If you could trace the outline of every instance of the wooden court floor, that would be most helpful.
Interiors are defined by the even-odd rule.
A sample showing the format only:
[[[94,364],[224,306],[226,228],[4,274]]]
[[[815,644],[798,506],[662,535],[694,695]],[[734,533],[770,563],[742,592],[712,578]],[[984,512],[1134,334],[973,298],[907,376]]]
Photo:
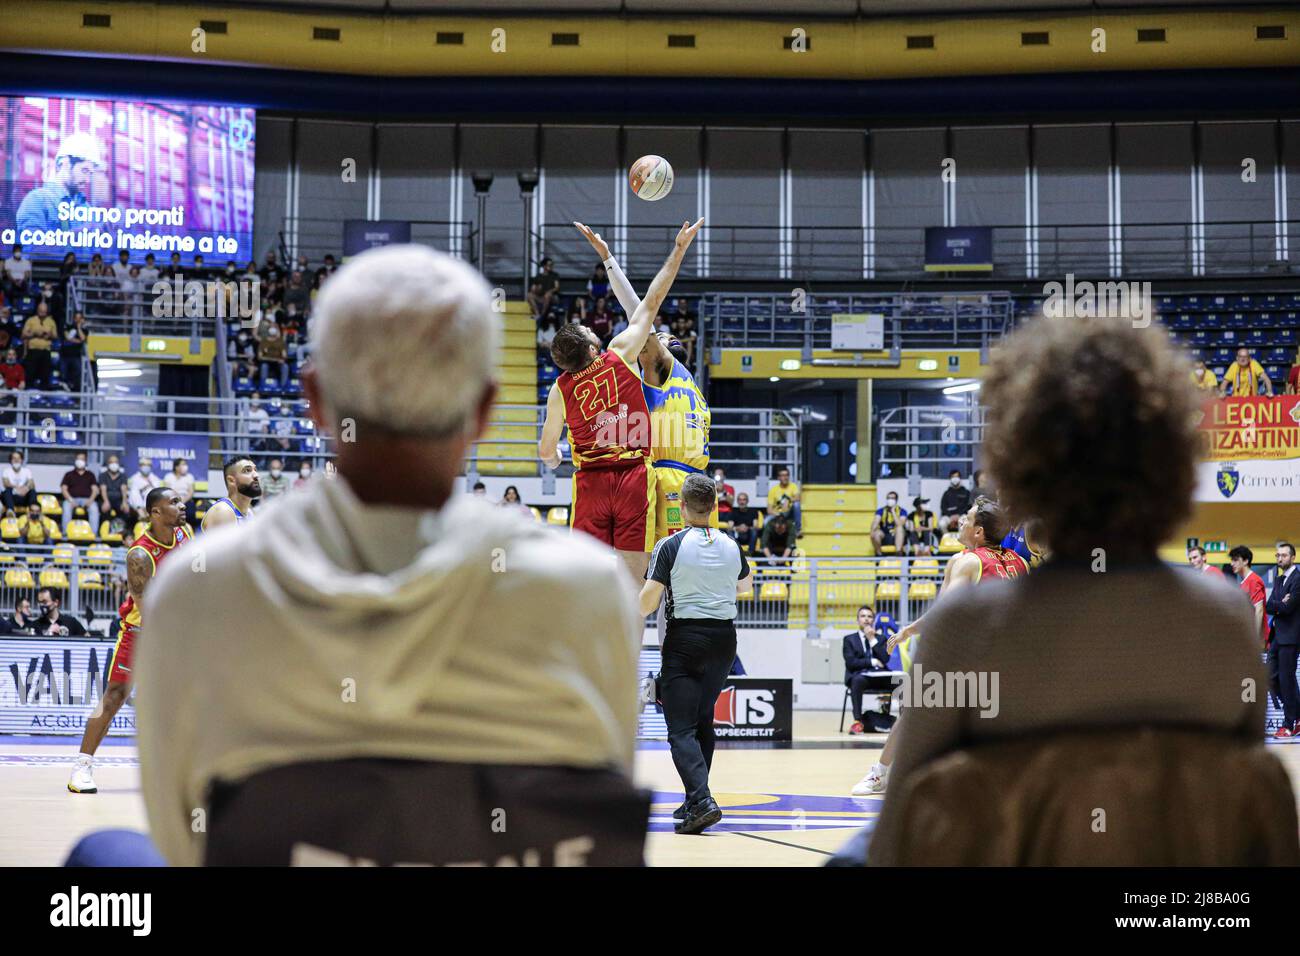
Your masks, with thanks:
[[[665,743],[649,742],[639,750],[636,763],[637,783],[655,792],[645,856],[652,866],[819,866],[860,827],[872,825],[882,797],[852,797],[848,791],[876,758],[885,737],[872,735],[851,738],[837,733],[838,712],[798,712],[795,716],[795,743],[788,747],[754,744],[720,746],[715,755],[710,786],[724,811],[723,823],[700,836],[680,836],[672,832],[671,812],[681,800],[681,789]],[[0,865],[58,866],[81,835],[108,827],[146,828],[135,749],[129,744],[105,744],[96,760],[97,795],[73,795],[64,789],[78,741],[28,743],[21,737],[0,737]],[[1269,745],[1286,767],[1300,794],[1300,742]]]

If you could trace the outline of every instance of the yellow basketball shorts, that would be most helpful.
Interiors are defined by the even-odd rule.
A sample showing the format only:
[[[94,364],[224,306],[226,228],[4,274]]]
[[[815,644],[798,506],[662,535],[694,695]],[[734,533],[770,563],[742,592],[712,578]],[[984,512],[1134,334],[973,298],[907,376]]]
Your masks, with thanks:
[[[656,466],[656,506],[655,539],[660,540],[685,528],[681,505],[681,491],[686,477],[692,473],[668,466]],[[710,527],[718,528],[718,512],[716,506],[710,517]]]

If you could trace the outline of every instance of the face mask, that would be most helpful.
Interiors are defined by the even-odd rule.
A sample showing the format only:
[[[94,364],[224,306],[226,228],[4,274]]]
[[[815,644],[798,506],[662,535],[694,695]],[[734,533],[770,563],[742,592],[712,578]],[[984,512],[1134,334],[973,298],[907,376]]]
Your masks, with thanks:
[[[272,468],[270,471],[271,476],[274,478],[279,478],[281,474],[281,470]]]
[[[86,465],[85,459],[78,459],[74,462],[77,469],[84,469]]]
[[[181,477],[185,476],[188,472],[188,466],[182,466],[177,473]]]
[[[898,503],[896,499],[887,499],[887,506],[891,508],[896,507]]]
[[[140,473],[146,476],[150,474],[151,470],[151,466],[147,465],[140,465]]]
[[[955,487],[960,484],[960,477],[952,477],[950,481],[951,486]]]
[[[119,471],[120,467],[117,462],[112,462],[108,464],[108,469],[110,472],[115,474]]]
[[[305,479],[310,477],[311,473],[311,468],[304,468],[300,470],[300,476]]]

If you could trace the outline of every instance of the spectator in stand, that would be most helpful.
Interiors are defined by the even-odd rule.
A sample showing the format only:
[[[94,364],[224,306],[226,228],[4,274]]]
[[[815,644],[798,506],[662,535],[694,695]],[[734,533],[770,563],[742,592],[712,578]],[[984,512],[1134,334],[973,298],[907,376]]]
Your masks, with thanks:
[[[120,285],[123,303],[123,314],[131,319],[136,320],[144,318],[144,304],[146,300],[146,293],[150,291],[145,289],[139,278],[140,268],[132,264],[125,279],[121,280]]]
[[[1288,374],[1285,390],[1285,394],[1291,395],[1300,394],[1300,349],[1298,349]]]
[[[195,516],[196,504],[194,497],[195,478],[190,472],[188,464],[183,458],[176,458],[173,462],[172,470],[162,478],[162,485],[175,492],[181,499],[185,507],[187,516],[187,522],[192,525],[196,522]]]
[[[735,503],[728,516],[730,526],[727,530],[747,554],[755,554],[759,539],[758,527],[760,523],[760,515],[758,509],[750,506],[748,493],[741,492],[736,497]]]
[[[65,473],[61,481],[62,505],[62,531],[66,536],[69,522],[74,519],[74,510],[79,507],[84,508],[93,533],[98,533],[99,523],[99,500],[100,490],[94,473],[87,468],[87,458],[85,453],[78,453],[74,462],[74,468]]]
[[[656,316],[654,324],[656,334],[672,335],[671,327],[661,311]]]
[[[155,257],[151,252],[145,255],[144,266],[140,271],[139,278],[143,287],[151,292],[155,283],[160,279],[160,272],[156,265]]]
[[[505,489],[500,505],[506,508],[512,508],[531,515],[531,510],[522,502],[517,486],[511,485]]]
[[[179,252],[174,252],[170,254],[168,266],[163,271],[163,277],[170,280],[179,276],[183,277],[184,269]]]
[[[1211,563],[1207,561],[1206,551],[1199,546],[1192,546],[1187,552],[1189,564],[1196,571],[1217,576],[1221,576],[1221,571]]]
[[[726,494],[730,496],[734,499],[735,493],[735,488],[726,482],[725,468],[716,465],[713,471],[713,478],[719,495]]]
[[[125,249],[121,249],[118,256],[118,261],[111,266],[111,270],[114,277],[121,284],[129,277],[131,266],[129,259],[129,251]]]
[[[16,349],[10,347],[5,353],[4,361],[0,365],[0,376],[3,380],[3,387],[7,390],[22,390],[25,386],[25,369],[19,361]]]
[[[1263,368],[1252,356],[1250,350],[1241,346],[1236,353],[1236,359],[1226,370],[1219,387],[1221,397],[1230,393],[1235,396],[1252,396],[1259,395],[1272,396],[1273,392],[1272,385]]]
[[[192,272],[199,278],[204,278],[208,270],[204,258],[201,254],[195,254],[193,261]]]
[[[673,319],[679,319],[686,321],[694,322],[695,318],[695,314],[690,310],[688,300],[683,297],[679,297],[675,303],[675,310],[673,314]]]
[[[540,266],[540,273],[534,278],[534,283],[539,289],[539,300],[541,308],[537,313],[538,317],[547,314],[559,293],[560,279],[553,267],[553,261],[549,258],[544,258]]]
[[[605,298],[596,299],[595,305],[588,317],[586,324],[595,334],[600,339],[602,348],[606,346],[612,337],[613,323],[613,316],[609,309]]]
[[[23,327],[22,338],[26,348],[24,364],[27,388],[46,390],[52,387],[51,373],[52,369],[52,344],[58,336],[58,328],[45,303],[41,302],[37,307],[37,313],[28,318]]]
[[[278,432],[273,435],[269,436],[259,442],[254,443],[255,450],[277,458],[283,463],[283,467],[291,472],[296,469],[298,461],[294,454],[296,450],[288,435]],[[282,420],[288,425],[287,420]]]
[[[10,456],[9,465],[2,474],[3,488],[0,494],[7,515],[26,510],[37,501],[33,474],[30,468],[26,465],[22,451],[14,449]]]
[[[27,514],[18,518],[18,526],[19,538],[22,542],[33,545],[45,545],[61,539],[62,535],[58,525],[51,519],[43,515],[40,503],[36,502],[29,507]]]
[[[1297,656],[1300,651],[1300,615],[1296,612],[1300,604],[1300,580],[1295,573],[1295,546],[1287,542],[1279,542],[1276,547],[1277,572],[1271,594],[1267,600],[1265,609],[1273,618],[1267,645],[1270,679],[1283,710],[1283,722],[1274,737],[1282,738],[1300,734],[1300,689],[1297,685]]]
[[[734,499],[730,492],[727,491],[725,487],[715,486],[717,489],[717,507],[719,526],[724,528],[729,526],[730,522],[730,514],[734,507]]]
[[[1218,389],[1218,380],[1214,372],[1208,368],[1203,360],[1198,359],[1194,364],[1191,374],[1191,381],[1198,390],[1205,391],[1213,391]]]
[[[487,493],[486,485],[481,481],[477,481],[474,485],[471,492],[474,496],[481,497],[486,497]]]
[[[24,258],[21,244],[15,244],[12,248],[11,256],[4,261],[4,289],[6,296],[12,299],[27,293],[30,283],[32,268],[30,260]]]
[[[792,555],[794,536],[785,515],[777,512],[763,527],[761,545],[761,549],[766,561],[771,564],[785,564]]]
[[[266,436],[269,432],[269,414],[262,404],[259,392],[253,392],[248,401],[248,405],[245,417],[247,423],[246,430],[249,435],[260,437]]]
[[[32,626],[36,618],[32,611],[30,599],[26,597],[21,597],[16,600],[14,614],[3,620],[3,633],[31,633]]]
[[[97,279],[112,278],[113,274],[112,268],[104,262],[101,253],[93,253],[88,266],[88,275]]]
[[[587,284],[587,292],[593,300],[597,300],[608,297],[611,292],[611,285],[604,265],[600,264],[595,267],[592,275]]]
[[[289,368],[287,360],[287,347],[283,336],[281,327],[274,317],[268,317],[259,324],[257,332],[258,359],[261,379],[263,386],[270,380],[273,374],[278,378],[281,388],[287,387],[289,375]]]
[[[546,318],[539,324],[537,336],[537,346],[539,351],[545,352],[549,356],[550,345],[554,338],[557,330],[555,320],[551,318]]]
[[[334,273],[338,267],[336,263],[335,256],[331,254],[327,254],[324,258],[324,263],[323,267],[329,275],[330,274]]]
[[[629,323],[626,315],[622,310],[618,310],[613,313],[615,318],[611,333],[611,339],[617,336],[627,329]]]
[[[892,693],[894,685],[888,669],[890,654],[886,646],[887,640],[878,634],[875,625],[875,613],[872,607],[865,605],[858,609],[857,618],[858,630],[843,635],[842,650],[845,666],[844,685],[848,688],[853,720],[849,733],[855,735],[867,732],[869,722],[871,732],[888,731],[894,722],[886,716],[864,713],[862,696],[869,691],[887,695]]]
[[[141,457],[138,462],[138,470],[128,479],[128,503],[133,513],[133,521],[147,521],[147,514],[145,504],[148,492],[162,485],[160,478],[153,471],[151,461],[147,458]]]
[[[293,305],[299,314],[304,314],[309,310],[311,303],[310,290],[303,280],[303,274],[298,271],[293,271],[290,276],[289,281],[284,293],[284,303],[286,307]]]
[[[277,261],[276,253],[273,251],[268,251],[265,256],[263,268],[261,269],[259,274],[264,285],[269,286],[280,281],[283,277],[283,272]]]
[[[789,467],[782,466],[776,470],[777,484],[769,490],[767,500],[769,514],[774,512],[774,507],[782,497],[789,497],[792,503],[792,507],[790,513],[791,525],[797,537],[802,534],[801,521],[801,490],[799,484],[791,481]]]
[[[589,302],[586,297],[579,295],[572,298],[565,314],[565,321],[568,323],[585,323],[589,309]]]
[[[913,502],[913,511],[904,523],[905,531],[905,543],[908,553],[917,556],[929,556],[937,546],[936,519],[935,514],[924,507],[930,499],[917,496]]]
[[[32,624],[34,633],[39,635],[85,637],[87,632],[83,624],[73,616],[61,613],[61,598],[51,588],[40,588],[37,595],[38,605],[43,613]]]
[[[997,494],[995,489],[986,481],[985,473],[981,470],[974,470],[972,477],[972,495],[973,499],[977,499],[981,497],[985,497],[991,500],[997,500]]]
[[[870,536],[874,546],[875,554],[880,555],[884,546],[892,545],[898,554],[902,554],[904,549],[905,523],[909,513],[899,507],[897,493],[889,492],[886,497],[886,505],[876,510],[870,530]]]
[[[263,490],[263,500],[275,497],[285,493],[290,489],[290,479],[284,472],[284,462],[279,458],[274,458],[270,460],[269,474],[262,477],[261,482]]]
[[[1269,634],[1269,624],[1265,611],[1267,598],[1266,589],[1262,579],[1252,568],[1253,554],[1251,549],[1240,544],[1229,551],[1229,559],[1233,573],[1240,582],[1240,588],[1253,607],[1255,632],[1259,635],[1259,650],[1264,651],[1267,646]]]
[[[100,494],[100,503],[101,515],[109,520],[130,518],[130,524],[134,523],[129,504],[129,482],[125,472],[120,465],[119,457],[115,454],[109,454],[104,470],[100,474],[98,483]],[[99,530],[96,524],[95,529],[97,535]]]
[[[78,311],[73,314],[73,321],[64,331],[63,344],[59,354],[62,381],[72,393],[80,392],[82,387],[82,366],[87,338],[84,313]]]
[[[964,484],[959,470],[953,469],[949,475],[950,487],[945,490],[940,502],[940,513],[938,521],[938,528],[941,533],[956,532],[961,517],[969,511],[973,500],[970,491]]]
[[[293,490],[300,490],[305,488],[309,485],[313,478],[313,470],[311,462],[303,461],[299,468],[299,475],[292,483]]]

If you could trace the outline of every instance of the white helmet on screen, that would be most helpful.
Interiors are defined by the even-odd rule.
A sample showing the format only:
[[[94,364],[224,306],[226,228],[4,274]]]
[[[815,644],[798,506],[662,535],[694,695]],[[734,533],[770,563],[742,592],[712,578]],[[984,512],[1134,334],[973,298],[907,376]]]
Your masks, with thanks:
[[[62,141],[56,154],[56,160],[67,157],[77,161],[90,162],[97,166],[103,166],[100,144],[89,134],[81,132],[76,132],[65,137]]]

